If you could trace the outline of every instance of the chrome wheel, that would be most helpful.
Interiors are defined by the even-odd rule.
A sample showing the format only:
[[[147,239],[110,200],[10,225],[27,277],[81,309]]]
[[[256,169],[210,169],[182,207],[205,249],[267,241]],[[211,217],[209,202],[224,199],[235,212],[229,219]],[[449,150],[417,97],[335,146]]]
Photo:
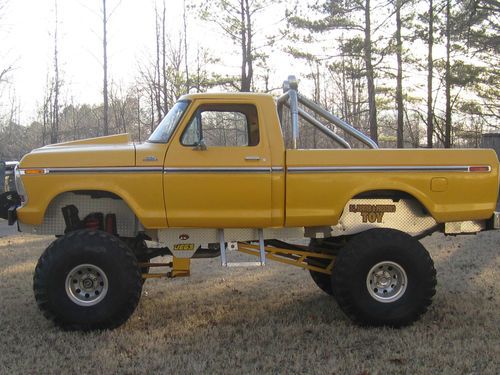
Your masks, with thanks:
[[[103,300],[107,293],[108,289],[108,280],[101,268],[91,264],[81,264],[72,269],[67,275],[65,285],[66,292],[71,301],[81,306],[93,306]]]
[[[366,285],[370,295],[379,302],[388,303],[396,301],[404,295],[407,287],[407,276],[405,271],[398,263],[387,261],[379,263],[372,267],[368,273],[366,281]]]

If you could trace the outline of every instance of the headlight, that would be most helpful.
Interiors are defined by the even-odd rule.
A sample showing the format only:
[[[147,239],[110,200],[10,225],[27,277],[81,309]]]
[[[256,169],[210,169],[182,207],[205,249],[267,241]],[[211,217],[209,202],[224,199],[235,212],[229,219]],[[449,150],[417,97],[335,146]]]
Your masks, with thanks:
[[[21,202],[21,206],[25,205],[27,203],[28,199],[22,180],[22,177],[21,170],[19,170],[19,165],[16,165],[14,172],[15,176],[15,182],[16,190],[18,194],[20,197]]]

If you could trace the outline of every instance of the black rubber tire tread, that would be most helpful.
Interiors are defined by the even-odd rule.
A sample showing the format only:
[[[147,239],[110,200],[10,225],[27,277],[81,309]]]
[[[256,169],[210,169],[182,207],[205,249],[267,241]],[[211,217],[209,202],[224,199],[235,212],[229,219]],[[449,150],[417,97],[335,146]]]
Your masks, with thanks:
[[[142,279],[135,255],[127,245],[116,237],[103,231],[93,230],[77,230],[69,233],[57,239],[49,245],[40,258],[35,269],[33,286],[36,302],[45,317],[64,330],[77,330],[86,331],[116,328],[126,322],[136,309],[142,292]],[[96,305],[86,307],[80,306],[71,301],[67,295],[65,288],[65,282],[68,272],[76,266],[85,263],[90,263],[102,268],[109,280],[109,287],[106,297]]]
[[[314,270],[309,270],[311,276],[316,285],[323,291],[327,294],[331,296],[333,296],[333,292],[331,282],[331,277],[330,275],[319,272],[313,271]]]
[[[150,262],[150,258],[145,254],[148,248],[146,242],[143,240],[139,240],[135,238],[132,239],[128,238],[121,239],[133,252],[136,258],[138,263],[146,263]],[[149,273],[150,267],[144,267],[140,268],[141,274],[145,274]],[[147,278],[142,278],[142,284],[146,283]]]
[[[354,236],[339,253],[334,264],[331,280],[331,284],[334,295],[340,307],[348,317],[358,324],[370,326],[388,326],[396,328],[409,325],[418,320],[421,315],[426,312],[435,293],[436,281],[436,273],[432,259],[427,251],[420,242],[407,234],[393,229],[372,229]],[[381,261],[392,261],[402,265],[407,275],[408,281],[406,291],[402,297],[392,303],[383,303],[376,300],[370,295],[366,286],[366,280],[368,273],[373,266]]]
[[[322,291],[331,296],[333,296],[333,292],[331,284],[331,276],[320,272],[312,271],[314,270],[309,270],[311,277],[315,283]],[[310,251],[316,251],[316,249],[320,249],[325,247],[329,247],[327,243],[319,244],[317,239],[311,239],[309,246]],[[326,241],[328,240],[323,240]]]

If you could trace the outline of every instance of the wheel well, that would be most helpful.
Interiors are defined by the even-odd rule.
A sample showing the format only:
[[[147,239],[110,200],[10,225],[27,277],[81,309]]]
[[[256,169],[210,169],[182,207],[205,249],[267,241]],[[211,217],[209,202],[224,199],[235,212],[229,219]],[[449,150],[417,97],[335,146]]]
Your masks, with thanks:
[[[122,198],[114,193],[108,191],[96,190],[77,190],[75,191],[71,191],[65,193],[69,193],[73,193],[77,195],[85,195],[89,196],[94,199],[103,198],[109,198],[119,200],[123,200]]]
[[[63,211],[72,205],[77,210],[67,210],[72,215],[72,221],[80,222],[89,215],[95,213],[102,214],[103,219],[109,214],[115,215],[116,221],[117,233],[122,236],[131,237],[135,237],[139,230],[140,224],[138,219],[125,200],[116,194],[108,191],[96,190],[76,190],[61,193],[52,199],[45,212],[42,227],[42,231],[48,234],[63,234],[67,229],[67,219],[65,219]]]
[[[368,191],[360,193],[351,198],[352,199],[391,199],[394,201],[398,201],[402,199],[413,200],[419,204],[425,214],[430,214],[426,207],[416,198],[412,195],[406,192],[397,190],[375,190],[371,191]]]

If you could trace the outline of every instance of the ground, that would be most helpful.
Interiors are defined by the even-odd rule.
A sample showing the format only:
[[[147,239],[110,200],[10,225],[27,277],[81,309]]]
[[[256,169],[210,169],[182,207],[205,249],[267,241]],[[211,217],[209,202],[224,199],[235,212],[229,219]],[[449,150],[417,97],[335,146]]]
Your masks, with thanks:
[[[32,273],[38,257],[53,238],[15,234],[0,239],[0,373],[58,373],[62,370],[71,373],[160,373],[231,374],[238,373],[307,374],[382,374],[386,373],[417,374],[441,373],[450,374],[498,374],[500,370],[500,255],[500,230],[471,236],[449,237],[436,234],[421,241],[434,258],[438,275],[437,294],[429,311],[413,326],[397,330],[384,328],[363,328],[353,325],[342,313],[335,302],[314,285],[307,271],[275,263],[262,268],[227,269],[219,267],[219,259],[193,260],[192,278],[147,281],[139,307],[128,323],[116,330],[86,334],[61,331],[44,318],[37,308],[32,294]]]

